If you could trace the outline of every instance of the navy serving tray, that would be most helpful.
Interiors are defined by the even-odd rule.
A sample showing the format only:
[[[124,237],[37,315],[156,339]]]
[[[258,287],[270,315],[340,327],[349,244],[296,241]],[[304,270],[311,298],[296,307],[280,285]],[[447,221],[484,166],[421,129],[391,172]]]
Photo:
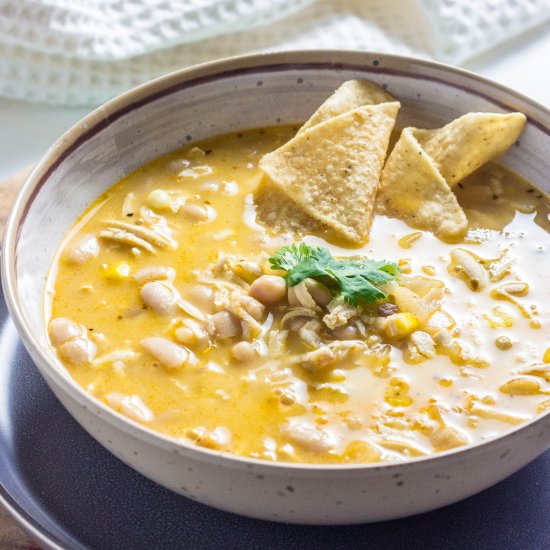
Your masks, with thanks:
[[[379,550],[426,548],[532,550],[550,548],[550,450],[511,477],[478,495],[436,511],[396,521],[343,527],[319,527],[287,525],[248,519],[216,510],[172,493],[141,476],[113,456],[88,435],[63,408],[46,385],[24,348],[10,319],[0,290],[0,490],[0,499],[43,548],[86,549],[193,549],[282,548],[286,550],[370,548]]]

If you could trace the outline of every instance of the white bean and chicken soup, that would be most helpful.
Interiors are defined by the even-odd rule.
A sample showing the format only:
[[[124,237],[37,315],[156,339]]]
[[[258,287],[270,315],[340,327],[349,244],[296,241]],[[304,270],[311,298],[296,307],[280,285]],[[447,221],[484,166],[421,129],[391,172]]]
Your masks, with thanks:
[[[221,136],[175,151],[136,170],[105,192],[76,222],[63,243],[51,271],[45,311],[52,348],[77,382],[90,394],[131,419],[169,436],[203,447],[266,460],[313,463],[366,463],[424,456],[494,437],[550,407],[550,309],[549,200],[539,190],[490,160],[516,141],[525,121],[522,114],[470,113],[437,130],[393,129],[399,103],[370,82],[349,81],[336,91],[302,128],[276,127]],[[393,131],[391,153],[385,154]]]

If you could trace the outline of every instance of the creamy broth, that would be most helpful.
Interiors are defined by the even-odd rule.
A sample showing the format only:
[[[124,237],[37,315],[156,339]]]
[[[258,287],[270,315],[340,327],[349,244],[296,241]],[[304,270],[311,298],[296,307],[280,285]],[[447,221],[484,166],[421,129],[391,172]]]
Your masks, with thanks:
[[[85,327],[85,337],[93,351],[90,362],[71,361],[70,351],[57,351],[74,379],[90,394],[150,428],[176,438],[239,455],[272,460],[318,463],[394,461],[433,453],[493,437],[550,407],[549,348],[550,298],[549,209],[548,198],[503,167],[489,163],[460,184],[456,194],[468,217],[469,231],[463,242],[447,244],[428,232],[416,231],[399,220],[375,215],[368,245],[352,249],[320,235],[273,234],[255,221],[252,194],[260,183],[259,159],[288,140],[298,129],[283,127],[225,135],[171,153],[139,168],[108,190],[83,214],[66,237],[50,275],[46,320],[65,318]],[[368,347],[354,350],[329,368],[309,369],[292,359],[311,350],[291,331],[285,352],[276,352],[268,334],[279,327],[282,312],[271,306],[259,317],[255,353],[249,361],[236,361],[233,346],[245,337],[214,341],[206,348],[194,347],[181,368],[169,368],[140,343],[146,337],[162,337],[184,347],[179,336],[190,313],[179,308],[163,316],[144,303],[142,287],[133,277],[149,267],[173,268],[173,286],[185,301],[201,308],[194,289],[204,278],[228,269],[245,290],[258,275],[269,272],[267,258],[280,247],[296,240],[327,247],[335,257],[358,255],[398,262],[404,277],[430,285],[445,284],[434,323],[447,324],[453,341],[464,347],[458,353],[437,342],[436,353],[418,354],[418,349],[409,347],[409,338],[391,338],[376,324],[361,323],[367,334],[354,336],[368,342]],[[477,292],[461,271],[452,272],[451,253],[458,249],[477,255],[488,284]],[[155,224],[163,236],[151,253],[141,245],[121,244],[126,226],[106,223],[109,219],[139,227]],[[502,285],[519,281],[528,284],[509,294],[498,293]],[[216,310],[201,309],[206,318]],[[111,235],[92,240],[107,230]],[[244,262],[254,262],[260,273]]]

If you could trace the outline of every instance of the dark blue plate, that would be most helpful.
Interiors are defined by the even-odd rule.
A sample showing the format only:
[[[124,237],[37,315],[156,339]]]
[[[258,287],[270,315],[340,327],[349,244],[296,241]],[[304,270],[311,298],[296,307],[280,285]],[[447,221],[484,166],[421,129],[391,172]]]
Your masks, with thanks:
[[[397,521],[348,527],[318,527],[285,525],[244,518],[216,510],[179,496],[149,481],[118,460],[91,438],[66,412],[43,381],[20,341],[9,317],[0,290],[0,355],[2,362],[0,373],[0,499],[43,547],[86,549],[206,549],[255,548],[314,549],[365,548],[380,549],[443,548],[462,549],[550,549],[550,450],[516,474],[481,494],[440,510]]]

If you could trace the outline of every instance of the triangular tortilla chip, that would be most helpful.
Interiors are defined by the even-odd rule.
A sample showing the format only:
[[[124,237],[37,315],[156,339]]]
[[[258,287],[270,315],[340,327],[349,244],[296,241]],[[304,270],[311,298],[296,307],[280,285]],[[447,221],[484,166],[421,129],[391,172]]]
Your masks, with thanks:
[[[383,165],[390,136],[400,104],[393,102],[361,107],[321,122],[301,132],[283,146],[260,159],[260,167],[275,186],[296,204],[309,216],[320,221],[341,236],[353,242],[362,243],[368,238],[373,215],[374,201],[378,188],[380,171]]]
[[[321,233],[326,227],[319,221],[309,216],[296,204],[266,178],[265,177],[263,182],[256,190],[254,194],[254,198],[256,209],[256,221],[270,228],[278,234],[291,232],[301,235],[316,233]]]
[[[285,193],[284,189],[276,185],[268,178],[264,178],[264,181],[255,194],[257,220],[277,231],[290,231],[301,234],[324,231],[334,229],[331,225],[325,225],[306,211],[301,204],[295,203],[291,197]],[[326,100],[300,129],[297,136],[317,125],[330,119],[366,105],[373,105],[388,102],[395,102],[394,98],[380,87],[372,82],[360,80],[351,80],[344,83]],[[326,157],[323,162],[327,163]]]
[[[397,101],[393,97],[379,86],[369,81],[361,80],[351,80],[345,82],[321,105],[304,125],[300,129],[298,133],[299,134],[321,122],[342,114],[348,111],[364,106]]]
[[[415,228],[431,231],[438,237],[450,239],[462,236],[467,231],[467,219],[454,194],[440,172],[434,161],[424,151],[415,136],[416,128],[405,128],[389,157],[381,176],[380,187],[377,199],[377,212],[402,219]]]
[[[414,135],[424,150],[434,161],[444,179],[452,187],[491,159],[507,150],[518,138],[526,123],[526,116],[520,113],[499,114],[493,113],[469,113],[455,120],[441,128],[433,130],[415,130]]]

